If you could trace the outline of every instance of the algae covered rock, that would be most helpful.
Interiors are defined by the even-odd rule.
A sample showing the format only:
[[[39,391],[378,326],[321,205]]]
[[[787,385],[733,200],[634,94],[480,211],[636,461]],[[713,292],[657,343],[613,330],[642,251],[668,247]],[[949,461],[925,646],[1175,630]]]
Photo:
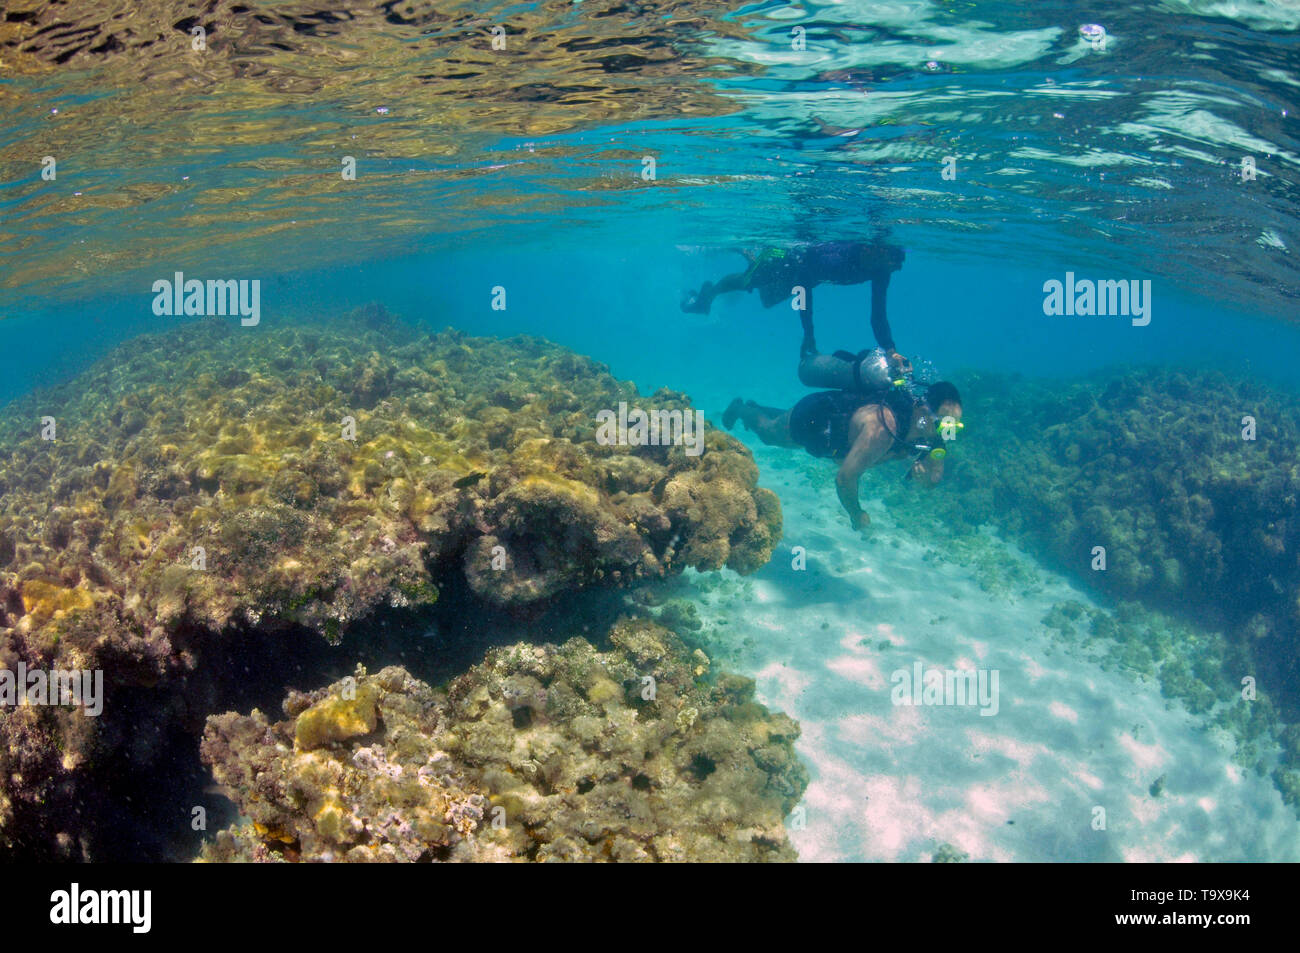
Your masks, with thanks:
[[[374,676],[351,677],[311,695],[292,693],[284,704],[291,720],[273,725],[256,709],[247,717],[232,713],[209,718],[201,749],[220,783],[235,794],[249,823],[221,833],[204,848],[204,860],[414,861],[447,857],[459,846],[462,856],[470,846],[463,842],[482,819],[487,798],[461,775],[437,745],[438,696],[399,668],[388,668]]]
[[[348,693],[347,697],[329,696],[299,715],[295,724],[295,745],[302,750],[311,750],[373,732],[376,728],[378,687],[369,683],[357,691]]]
[[[707,679],[701,652],[690,653],[672,632],[645,620],[622,620],[609,633],[610,650],[602,652],[578,637],[559,646],[519,644],[491,650],[482,663],[437,692],[396,666],[351,678],[306,695],[294,693],[284,703],[288,720],[272,724],[259,711],[210,717],[202,745],[203,755],[250,823],[222,833],[204,848],[205,859],[384,860],[783,861],[795,859],[782,823],[807,786],[807,774],[793,752],[798,724],[755,703],[752,681],[725,673]],[[353,705],[362,699],[378,714],[373,729],[361,735]]]
[[[751,571],[764,563],[781,533],[780,504],[758,481],[750,452],[725,433],[708,430],[700,456],[681,446],[609,446],[596,439],[596,414],[629,400],[649,410],[685,411],[690,403],[671,391],[643,397],[596,362],[536,338],[474,339],[453,331],[422,335],[373,307],[349,318],[308,325],[242,329],[216,318],[133,340],[68,384],[23,398],[0,414],[0,656],[8,667],[103,669],[109,703],[102,718],[82,725],[79,713],[45,709],[0,713],[0,841],[27,841],[35,856],[85,854],[82,847],[52,849],[81,818],[86,798],[75,777],[89,765],[108,765],[143,716],[149,730],[166,731],[178,715],[169,701],[131,711],[132,722],[110,729],[130,688],[175,691],[203,663],[198,645],[224,631],[313,631],[332,642],[378,609],[428,606],[451,582],[498,606],[535,606],[581,587],[630,585],[679,573],[688,566]],[[146,770],[156,748],[138,745],[129,770]]]
[[[967,403],[964,435],[950,458],[946,492],[919,495],[881,478],[877,488],[892,510],[940,518],[946,534],[968,534],[989,523],[1050,561],[1114,596],[1197,615],[1225,625],[1254,658],[1261,684],[1288,698],[1293,718],[1300,709],[1300,515],[1300,468],[1295,449],[1300,441],[1300,408],[1287,395],[1217,373],[1146,368],[1102,373],[1067,383],[983,374],[961,382]],[[1105,548],[1105,570],[1097,568],[1095,547]]]
[[[55,393],[28,397],[0,422],[8,457],[0,463],[0,568],[16,621],[111,601],[145,624],[188,618],[211,628],[275,617],[330,633],[381,605],[432,601],[447,572],[463,572],[478,595],[499,603],[533,602],[578,585],[664,576],[690,566],[750,571],[764,564],[780,534],[780,513],[773,493],[757,488],[757,470],[748,451],[726,433],[709,430],[699,457],[678,446],[609,446],[596,439],[596,414],[630,398],[649,409],[683,411],[689,403],[672,392],[641,398],[594,362],[537,339],[475,340],[450,331],[433,337],[369,324],[267,329],[243,336],[214,321],[139,339]],[[43,415],[56,418],[57,440],[41,440],[37,423]]]

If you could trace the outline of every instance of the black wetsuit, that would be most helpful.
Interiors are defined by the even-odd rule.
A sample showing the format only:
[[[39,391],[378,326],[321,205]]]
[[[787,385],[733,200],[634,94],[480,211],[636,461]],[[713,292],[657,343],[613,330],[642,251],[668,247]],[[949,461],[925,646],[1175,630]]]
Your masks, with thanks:
[[[789,299],[792,285],[800,282],[809,289],[823,282],[845,285],[853,285],[872,281],[872,325],[878,344],[887,350],[894,350],[894,344],[886,316],[885,299],[891,272],[902,266],[903,250],[891,246],[869,245],[860,242],[840,241],[811,243],[788,249],[768,248],[758,255],[745,276],[747,288],[758,290],[764,308]]]
[[[823,391],[810,394],[799,401],[790,412],[789,431],[791,438],[813,456],[836,459],[842,459],[850,449],[850,424],[852,416],[859,408],[871,404],[882,404],[891,410],[895,418],[894,443],[890,451],[891,455],[899,450],[906,435],[911,428],[913,411],[916,404],[911,396],[899,389],[884,393],[866,394],[843,391]]]
[[[763,307],[770,307],[789,299],[793,285],[802,284],[807,288],[808,297],[801,315],[804,332],[801,354],[816,354],[811,291],[819,283],[854,285],[870,281],[872,286],[871,309],[871,325],[877,344],[887,351],[895,351],[895,345],[886,312],[887,294],[891,273],[902,266],[904,251],[894,246],[845,241],[801,244],[792,248],[768,248],[759,254],[743,277],[743,288],[759,291]]]

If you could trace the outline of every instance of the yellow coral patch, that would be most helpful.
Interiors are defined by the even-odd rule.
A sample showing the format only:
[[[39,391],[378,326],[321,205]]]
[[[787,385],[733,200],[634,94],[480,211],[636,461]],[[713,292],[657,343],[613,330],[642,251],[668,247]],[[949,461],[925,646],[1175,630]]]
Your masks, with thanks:
[[[299,716],[295,729],[295,739],[300,750],[312,750],[327,744],[370,733],[375,730],[377,722],[377,703],[379,691],[374,685],[368,684],[357,688],[355,699],[348,699],[337,696],[328,697],[310,707]]]
[[[344,813],[341,805],[334,801],[327,801],[315,815],[314,820],[318,833],[327,840],[338,840],[343,828]]]
[[[90,609],[93,605],[93,599],[90,593],[81,587],[67,588],[36,580],[32,580],[23,585],[21,596],[25,612],[39,621],[61,617],[68,612],[80,609]]]
[[[253,825],[254,829],[259,835],[265,839],[270,839],[291,845],[295,840],[292,836],[287,834],[280,830],[271,828],[254,821]]]
[[[536,473],[526,476],[520,484],[527,489],[549,491],[574,497],[583,505],[593,507],[599,505],[599,494],[589,486],[554,473]]]

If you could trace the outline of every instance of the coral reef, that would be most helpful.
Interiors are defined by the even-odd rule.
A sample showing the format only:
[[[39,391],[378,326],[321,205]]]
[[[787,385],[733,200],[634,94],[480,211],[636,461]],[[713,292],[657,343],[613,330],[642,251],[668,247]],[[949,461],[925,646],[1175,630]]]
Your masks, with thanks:
[[[755,703],[751,680],[710,670],[703,652],[691,652],[668,630],[650,621],[623,619],[609,633],[610,650],[602,652],[577,637],[560,646],[519,644],[491,650],[484,661],[437,692],[398,667],[356,676],[310,693],[291,693],[283,705],[287,720],[272,724],[260,711],[210,717],[201,754],[248,820],[219,834],[202,851],[207,860],[406,861],[437,860],[793,861],[782,821],[807,788],[807,773],[793,754],[798,724]]]
[[[421,335],[373,307],[346,320],[248,331],[216,318],[133,340],[62,388],[22,398],[0,422],[0,665],[104,670],[109,706],[100,720],[62,709],[0,709],[0,840],[39,830],[53,854],[63,811],[75,818],[80,797],[74,776],[88,764],[104,765],[124,732],[111,730],[114,695],[128,688],[173,689],[199,665],[195,633],[304,627],[337,642],[347,627],[379,608],[430,605],[452,575],[462,576],[477,597],[504,606],[543,605],[557,593],[663,578],[689,566],[750,571],[764,564],[781,531],[776,495],[756,486],[757,470],[748,450],[725,433],[707,430],[703,455],[690,457],[681,446],[604,446],[595,439],[597,412],[629,399],[646,408],[686,409],[686,397],[665,390],[646,398],[589,359],[534,338],[474,339],[453,331]],[[160,726],[177,717],[171,704],[151,708]],[[41,439],[43,417],[55,418],[55,440]]]
[[[1144,368],[1061,382],[986,374],[958,380],[967,402],[963,440],[950,457],[944,491],[919,493],[892,474],[869,474],[870,487],[900,519],[935,522],[944,556],[964,560],[964,542],[991,528],[1119,602],[1114,611],[1091,610],[1078,603],[1060,603],[1043,621],[1067,642],[1101,652],[1101,662],[1159,681],[1163,695],[1206,717],[1235,739],[1237,762],[1271,776],[1287,802],[1300,811],[1300,747],[1288,740],[1299,736],[1300,692],[1300,466],[1295,457],[1300,407],[1282,394],[1216,373]],[[1106,570],[1092,569],[1096,546],[1106,548]],[[1254,678],[1257,697],[1243,699],[1241,678]],[[1244,439],[1245,416],[1256,419],[1256,440]],[[1196,620],[1196,627],[1156,614],[1153,609]]]
[[[1295,454],[1300,428],[1295,403],[1254,384],[1231,381],[1220,373],[1145,369],[1100,375],[1068,383],[982,375],[962,380],[969,421],[949,469],[947,489],[921,496],[880,477],[872,487],[902,514],[938,517],[951,535],[971,534],[987,523],[1105,593],[1155,606],[1199,613],[1221,621],[1263,664],[1278,691],[1300,704],[1300,470]],[[1248,415],[1258,420],[1258,439],[1244,440],[1242,418]],[[1106,570],[1092,571],[1093,547],[1106,547]]]

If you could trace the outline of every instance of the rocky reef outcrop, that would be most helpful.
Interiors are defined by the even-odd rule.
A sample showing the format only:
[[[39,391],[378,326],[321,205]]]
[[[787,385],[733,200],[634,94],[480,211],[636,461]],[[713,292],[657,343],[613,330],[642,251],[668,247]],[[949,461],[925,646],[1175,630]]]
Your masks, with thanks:
[[[880,483],[892,506],[930,510],[956,534],[992,524],[1104,592],[1156,606],[1206,613],[1230,627],[1242,641],[1292,661],[1276,683],[1300,685],[1300,483],[1300,407],[1280,393],[1217,373],[1145,368],[1065,382],[982,375],[962,381],[968,419],[943,492],[918,494]],[[1094,569],[1094,547],[1105,548],[1105,569]],[[1244,439],[1247,416],[1255,420],[1254,439]]]
[[[777,497],[756,486],[757,470],[747,449],[726,434],[708,428],[698,457],[682,446],[617,446],[598,442],[596,414],[628,400],[647,410],[686,411],[688,399],[667,390],[643,397],[596,362],[538,339],[486,340],[457,333],[419,334],[373,308],[338,322],[244,329],[218,318],[130,341],[67,385],[13,403],[0,418],[0,659],[6,668],[103,670],[108,699],[99,720],[59,707],[0,708],[0,839],[35,838],[35,854],[85,855],[62,825],[76,826],[86,795],[79,776],[102,768],[125,743],[121,731],[108,730],[134,688],[161,691],[164,697],[132,710],[132,734],[175,721],[188,699],[167,695],[200,666],[199,635],[244,630],[307,629],[336,642],[349,626],[380,608],[428,605],[453,576],[490,604],[540,607],[560,592],[652,580],[691,567],[750,571],[764,564],[781,531]],[[141,743],[131,757],[148,759],[151,745]]]
[[[689,651],[670,631],[650,621],[625,619],[614,625],[603,653],[579,637],[558,645],[519,644],[491,650],[485,660],[438,692],[397,666],[351,677],[310,693],[291,692],[283,706],[287,719],[273,723],[259,711],[209,717],[201,752],[248,821],[217,834],[202,850],[206,860],[399,861],[793,861],[783,821],[807,786],[807,774],[792,750],[799,726],[755,703],[750,679],[714,672],[702,651]]]

